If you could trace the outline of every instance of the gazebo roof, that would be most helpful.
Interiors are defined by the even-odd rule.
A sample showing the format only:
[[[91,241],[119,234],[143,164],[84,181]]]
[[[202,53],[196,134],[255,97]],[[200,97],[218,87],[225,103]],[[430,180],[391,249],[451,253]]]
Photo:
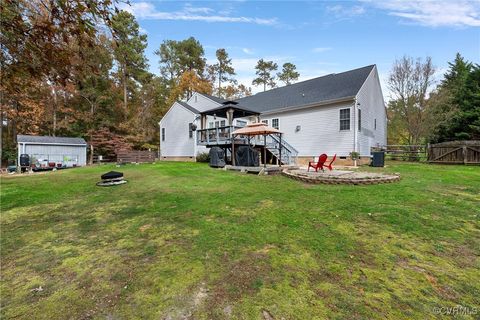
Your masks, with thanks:
[[[230,101],[225,101],[221,106],[211,109],[205,111],[200,113],[202,115],[213,115],[224,118],[227,118],[227,114],[228,110],[233,109],[233,118],[239,118],[249,116],[256,116],[260,114],[260,113],[249,109],[245,107],[240,105],[236,102]]]
[[[253,136],[260,135],[277,134],[281,134],[282,132],[272,127],[267,126],[265,123],[254,123],[246,126],[242,128],[236,130],[232,132],[232,135],[242,135]]]

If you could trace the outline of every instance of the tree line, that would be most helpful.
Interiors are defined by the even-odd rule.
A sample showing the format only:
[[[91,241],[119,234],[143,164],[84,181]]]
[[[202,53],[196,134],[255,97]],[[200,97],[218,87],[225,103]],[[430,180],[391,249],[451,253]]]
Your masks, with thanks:
[[[236,99],[251,94],[251,88],[237,82],[231,58],[225,49],[221,48],[216,51],[216,62],[208,65],[201,42],[192,37],[184,40],[165,40],[155,52],[159,59],[160,71],[158,76],[149,71],[149,63],[146,57],[147,35],[142,33],[134,15],[118,9],[116,0],[99,0],[95,1],[75,0],[64,1],[58,0],[6,0],[1,3],[0,19],[1,23],[1,55],[0,112],[1,158],[3,162],[16,159],[16,134],[84,137],[98,154],[114,154],[117,148],[158,149],[158,122],[175,100],[188,99],[194,91],[211,94],[228,99]],[[261,60],[257,64],[257,79],[251,84],[274,88],[276,76],[271,74],[278,68],[276,63]],[[287,63],[277,77],[287,85],[299,78],[294,65]]]
[[[98,154],[114,154],[117,148],[154,149],[158,147],[158,122],[174,101],[189,98],[193,92],[212,94],[227,99],[236,99],[251,94],[251,88],[238,83],[232,61],[224,47],[217,50],[214,63],[208,65],[202,44],[193,37],[182,40],[165,40],[155,52],[160,64],[159,75],[151,74],[145,52],[147,45],[147,35],[142,33],[133,14],[118,9],[115,0],[86,1],[82,0],[3,0],[1,4],[0,16],[1,26],[0,136],[2,161],[16,159],[16,134],[25,134],[84,137]],[[480,65],[467,61],[458,53],[441,82],[431,91],[435,69],[430,58],[422,60],[405,57],[395,62],[388,81],[392,97],[387,105],[388,121],[388,140],[390,144],[416,144],[461,139],[480,139]],[[280,71],[277,62],[260,59],[255,66],[256,76],[251,84],[266,89],[276,87],[279,80],[286,85],[294,83],[300,76],[294,64],[286,62]]]
[[[448,63],[449,67],[438,84],[431,90],[434,80],[435,68],[430,57],[423,59],[415,59],[405,56],[395,62],[388,78],[388,85],[392,96],[387,106],[388,126],[388,143],[415,145],[456,140],[475,140],[480,139],[480,65],[468,61],[458,53],[453,61]]]

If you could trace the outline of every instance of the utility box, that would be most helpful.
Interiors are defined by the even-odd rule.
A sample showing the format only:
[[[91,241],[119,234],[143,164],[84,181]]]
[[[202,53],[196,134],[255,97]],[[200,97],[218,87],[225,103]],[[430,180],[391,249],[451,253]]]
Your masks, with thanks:
[[[376,152],[372,152],[372,157],[371,166],[374,167],[384,167],[385,159],[385,152],[381,151],[374,151]]]

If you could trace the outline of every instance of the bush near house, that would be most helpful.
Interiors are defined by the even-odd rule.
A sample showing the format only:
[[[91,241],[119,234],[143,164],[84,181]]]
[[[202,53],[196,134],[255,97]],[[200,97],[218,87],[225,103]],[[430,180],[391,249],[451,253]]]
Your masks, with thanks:
[[[439,317],[439,309],[461,305],[471,311],[480,305],[480,196],[480,169],[469,166],[448,166],[389,162],[388,167],[361,169],[401,173],[402,179],[397,183],[367,186],[308,185],[280,176],[257,176],[211,169],[204,164],[163,162],[155,165],[127,165],[122,168],[128,184],[110,188],[95,187],[100,174],[115,168],[108,165],[19,177],[1,177],[1,252],[2,270],[1,285],[1,319],[130,318],[154,319],[165,318],[224,319],[433,319]],[[463,319],[475,319],[478,314],[466,314]]]

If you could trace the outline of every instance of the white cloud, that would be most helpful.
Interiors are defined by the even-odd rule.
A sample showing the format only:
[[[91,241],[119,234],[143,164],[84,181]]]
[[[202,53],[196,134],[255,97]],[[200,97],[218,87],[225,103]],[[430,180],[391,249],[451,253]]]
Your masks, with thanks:
[[[252,55],[254,53],[252,49],[246,48],[242,48],[242,50],[245,54]]]
[[[329,47],[316,47],[318,48],[314,48],[313,47],[312,52],[319,53],[325,52],[330,50],[333,48]]]
[[[194,7],[189,4],[188,4],[184,7],[184,11],[186,12],[193,13],[200,13],[207,14],[213,12],[214,10],[210,8],[206,7]]]
[[[432,1],[428,0],[420,1],[411,1],[389,0],[387,1],[376,1],[370,2],[376,7],[387,10],[390,15],[403,18],[405,22],[413,23],[431,27],[448,26],[464,27],[469,26],[480,26],[480,1]]]
[[[157,11],[154,5],[148,2],[135,2],[130,5],[126,5],[121,6],[122,9],[135,15],[139,19],[171,20],[190,21],[216,22],[235,23],[249,23],[263,25],[274,25],[278,23],[277,18],[263,18],[239,16],[232,16],[219,13],[215,13],[213,9],[204,7],[194,7],[190,5],[186,5],[182,10],[171,12]]]
[[[363,15],[366,11],[364,7],[359,5],[351,6],[337,5],[333,5],[335,6],[328,6],[327,9],[328,12],[333,14],[338,18],[351,18],[357,16]]]

